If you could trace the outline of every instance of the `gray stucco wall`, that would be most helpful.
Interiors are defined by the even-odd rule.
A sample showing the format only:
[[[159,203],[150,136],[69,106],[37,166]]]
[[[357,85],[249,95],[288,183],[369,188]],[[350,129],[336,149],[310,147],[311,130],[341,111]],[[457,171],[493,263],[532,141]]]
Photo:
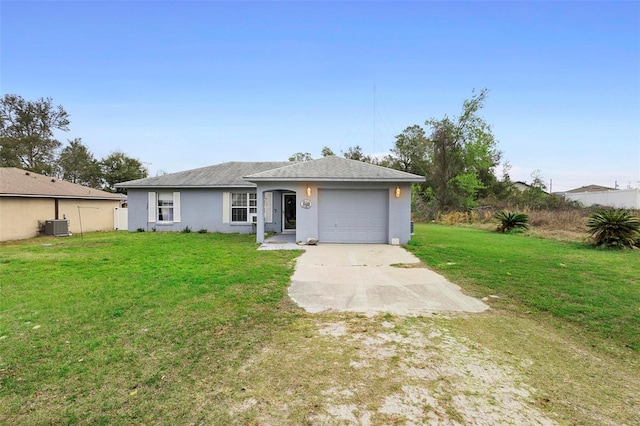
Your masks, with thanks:
[[[410,238],[411,204],[411,193],[409,184],[328,182],[315,183],[311,182],[290,183],[276,182],[261,182],[258,189],[262,192],[273,191],[273,223],[265,223],[264,232],[282,232],[282,191],[292,191],[296,193],[296,240],[305,242],[310,238],[318,239],[318,197],[319,189],[351,189],[355,190],[378,189],[387,189],[389,194],[389,210],[388,243],[406,244]],[[200,189],[169,188],[161,191],[180,192],[180,200],[181,222],[169,224],[148,222],[148,189],[132,189],[128,191],[128,231],[135,231],[140,228],[150,231],[154,228],[158,231],[181,231],[188,225],[194,232],[204,228],[210,232],[233,233],[256,233],[256,227],[249,224],[241,224],[223,223],[223,192],[256,192],[248,188]],[[310,200],[310,208],[303,208],[300,203],[304,200]],[[395,190],[398,185],[401,189],[401,197],[395,197]],[[306,188],[311,187],[311,195],[307,197]],[[258,212],[263,210],[259,205]]]
[[[407,184],[402,185],[395,185],[389,189],[389,243],[394,243],[393,238],[399,238],[399,244],[407,244],[411,237],[411,186]],[[401,191],[400,197],[396,199],[395,192],[395,188],[399,186]]]
[[[296,192],[296,241],[306,242],[309,238],[318,239],[319,232],[318,211],[318,197],[319,189],[351,189],[355,190],[380,189],[388,189],[389,197],[389,212],[388,243],[406,244],[410,240],[411,204],[411,193],[409,184],[372,183],[333,182],[305,182],[285,184],[281,182],[259,182],[258,191],[289,190]],[[311,204],[310,208],[302,208],[300,202],[304,200],[309,200]],[[397,198],[394,191],[398,185],[401,190],[401,196]],[[307,187],[311,188],[311,196],[306,195]],[[274,206],[276,205],[274,192]]]
[[[154,229],[158,231],[180,231],[189,226],[194,232],[204,228],[210,232],[233,233],[256,233],[255,226],[250,224],[223,223],[223,192],[240,192],[255,193],[255,189],[245,188],[201,189],[169,188],[160,190],[164,192],[180,192],[180,202],[181,222],[168,223],[148,222],[148,189],[129,189],[128,194],[128,231],[135,231],[140,228],[150,231]],[[267,231],[275,231],[279,226],[279,214],[274,213],[274,219],[277,223],[266,224]],[[274,194],[273,206],[280,212],[280,199]]]

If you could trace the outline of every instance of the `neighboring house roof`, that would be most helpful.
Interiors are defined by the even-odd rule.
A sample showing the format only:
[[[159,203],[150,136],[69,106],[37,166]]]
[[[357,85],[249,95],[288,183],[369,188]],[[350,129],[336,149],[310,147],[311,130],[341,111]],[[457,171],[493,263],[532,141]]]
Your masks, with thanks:
[[[591,192],[598,192],[602,191],[615,190],[615,188],[613,188],[597,185],[592,185],[589,185],[577,188],[567,191],[565,192],[570,193]]]
[[[245,179],[255,182],[260,181],[358,181],[381,182],[424,182],[425,177],[368,163],[334,156],[329,156],[320,159],[290,164],[283,167],[252,174],[246,175]]]
[[[127,197],[123,194],[111,193],[95,189],[54,178],[17,168],[8,167],[0,168],[0,196],[21,197],[60,198],[85,199],[118,200],[123,200]]]
[[[517,181],[512,184],[517,190],[524,191],[528,189],[532,189],[533,187],[525,182],[521,181]]]
[[[115,187],[124,188],[140,188],[153,187],[157,188],[188,187],[196,188],[219,187],[255,187],[256,185],[243,179],[243,176],[278,168],[291,163],[289,162],[228,162],[221,164],[179,172],[153,177],[118,183]]]

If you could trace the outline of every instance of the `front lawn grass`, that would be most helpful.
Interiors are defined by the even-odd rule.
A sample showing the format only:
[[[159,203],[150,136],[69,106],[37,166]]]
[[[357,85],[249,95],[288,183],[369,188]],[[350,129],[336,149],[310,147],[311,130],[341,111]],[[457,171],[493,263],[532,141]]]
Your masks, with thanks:
[[[519,235],[502,234],[478,229],[428,224],[415,224],[415,234],[407,247],[428,265],[479,297],[494,295],[512,300],[534,313],[545,312],[576,325],[593,336],[640,351],[640,251],[622,251],[600,250],[578,243],[564,243]]]
[[[298,311],[286,305],[286,289],[298,251],[256,251],[254,235],[114,232],[87,234],[82,238],[42,238],[0,245],[0,424],[49,424],[53,423],[114,424],[198,423],[204,421],[222,424],[228,421],[228,408],[223,403],[226,394],[241,392],[231,373],[269,341],[274,330],[293,321]]]

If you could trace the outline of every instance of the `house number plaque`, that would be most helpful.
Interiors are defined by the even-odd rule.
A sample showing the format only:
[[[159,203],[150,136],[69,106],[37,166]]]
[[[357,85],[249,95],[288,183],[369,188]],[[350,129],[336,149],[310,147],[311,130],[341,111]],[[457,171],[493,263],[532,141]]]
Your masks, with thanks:
[[[300,204],[302,208],[309,209],[311,206],[311,201],[306,199],[304,200],[302,200]]]

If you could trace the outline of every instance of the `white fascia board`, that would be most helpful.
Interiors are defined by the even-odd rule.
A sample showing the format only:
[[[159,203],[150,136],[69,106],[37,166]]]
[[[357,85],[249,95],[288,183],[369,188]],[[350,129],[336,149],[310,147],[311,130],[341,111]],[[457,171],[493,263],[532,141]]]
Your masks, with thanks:
[[[160,185],[128,186],[124,187],[115,185],[116,187],[130,189],[195,189],[207,189],[246,188],[256,188],[256,185],[250,182],[245,183],[247,184],[229,185],[179,185],[181,184],[173,185]]]
[[[304,178],[246,178],[249,180],[255,182],[353,182],[376,183],[417,183],[426,181],[426,178],[383,178],[379,179],[371,178],[320,178],[308,177]]]
[[[7,197],[30,198],[40,198],[63,199],[73,199],[94,200],[119,201],[126,200],[127,196],[123,194],[123,196],[118,198],[114,197],[112,198],[83,196],[53,195],[27,194],[0,194],[0,197]]]

